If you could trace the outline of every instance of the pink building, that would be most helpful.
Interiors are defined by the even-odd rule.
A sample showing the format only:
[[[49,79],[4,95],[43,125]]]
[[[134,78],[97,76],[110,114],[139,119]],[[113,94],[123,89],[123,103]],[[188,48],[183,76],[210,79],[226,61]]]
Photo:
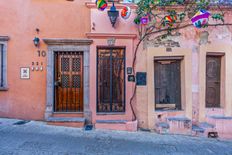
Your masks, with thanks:
[[[0,117],[5,117],[48,121],[49,124],[82,127],[86,124],[92,124],[97,128],[135,131],[139,128],[154,130],[161,133],[175,133],[210,136],[219,135],[219,137],[232,137],[232,97],[230,90],[232,86],[232,73],[230,69],[232,56],[232,27],[228,26],[198,30],[192,27],[181,30],[181,36],[175,36],[156,42],[152,37],[143,43],[138,52],[135,73],[131,70],[135,49],[138,41],[137,26],[134,22],[136,5],[132,3],[116,3],[115,7],[119,11],[119,15],[114,26],[110,22],[107,12],[113,5],[109,2],[107,10],[99,11],[95,4],[95,0],[91,1],[80,0],[76,1],[57,0],[57,1],[8,0],[0,3],[0,14],[4,15],[0,19],[1,69]],[[123,19],[120,15],[120,11],[126,5],[131,7],[132,13],[128,19]],[[231,23],[231,13],[229,7],[225,19]],[[35,46],[32,39],[40,38],[40,44]],[[132,95],[136,97],[130,102]],[[137,88],[134,95],[135,84]]]

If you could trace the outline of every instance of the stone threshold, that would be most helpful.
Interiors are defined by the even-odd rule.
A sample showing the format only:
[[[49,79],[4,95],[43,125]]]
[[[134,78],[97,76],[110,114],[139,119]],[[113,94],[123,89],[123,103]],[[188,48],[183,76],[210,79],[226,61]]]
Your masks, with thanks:
[[[70,117],[49,117],[48,119],[47,117],[47,122],[85,122],[85,118],[79,117],[74,117],[76,118]]]

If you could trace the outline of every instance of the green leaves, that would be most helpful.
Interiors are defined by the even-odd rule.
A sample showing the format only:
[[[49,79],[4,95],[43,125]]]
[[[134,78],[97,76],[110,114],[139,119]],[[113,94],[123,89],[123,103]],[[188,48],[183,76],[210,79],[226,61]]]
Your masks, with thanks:
[[[220,20],[220,21],[224,22],[224,15],[220,13],[214,13],[213,15],[212,13],[212,17],[211,15],[212,19],[216,20]]]

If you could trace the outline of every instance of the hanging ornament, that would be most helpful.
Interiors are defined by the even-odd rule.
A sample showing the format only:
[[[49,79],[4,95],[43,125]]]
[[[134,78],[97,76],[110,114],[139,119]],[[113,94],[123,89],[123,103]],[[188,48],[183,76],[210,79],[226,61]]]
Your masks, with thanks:
[[[164,17],[165,23],[170,24],[174,23],[177,19],[177,16],[175,15],[168,15],[170,16],[166,16],[165,19]]]
[[[98,9],[102,11],[104,11],[107,7],[107,2],[104,0],[96,0],[96,4]]]
[[[149,19],[147,15],[140,18],[140,23],[143,25],[147,25],[149,21]]]
[[[205,26],[208,22],[210,14],[208,11],[202,9],[198,11],[191,19],[191,20],[193,24],[196,28],[201,28]]]
[[[121,17],[124,19],[128,19],[129,18],[131,14],[131,10],[130,7],[126,6],[122,8],[124,9],[121,10]]]

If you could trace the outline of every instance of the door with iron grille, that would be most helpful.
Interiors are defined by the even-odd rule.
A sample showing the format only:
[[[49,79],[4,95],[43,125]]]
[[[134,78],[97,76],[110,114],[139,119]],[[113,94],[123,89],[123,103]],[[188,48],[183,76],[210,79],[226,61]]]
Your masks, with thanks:
[[[83,52],[56,52],[55,55],[55,98],[54,111],[57,112],[82,112],[83,110]]]
[[[125,49],[123,48],[98,48],[97,55],[97,112],[124,112],[125,110]]]

